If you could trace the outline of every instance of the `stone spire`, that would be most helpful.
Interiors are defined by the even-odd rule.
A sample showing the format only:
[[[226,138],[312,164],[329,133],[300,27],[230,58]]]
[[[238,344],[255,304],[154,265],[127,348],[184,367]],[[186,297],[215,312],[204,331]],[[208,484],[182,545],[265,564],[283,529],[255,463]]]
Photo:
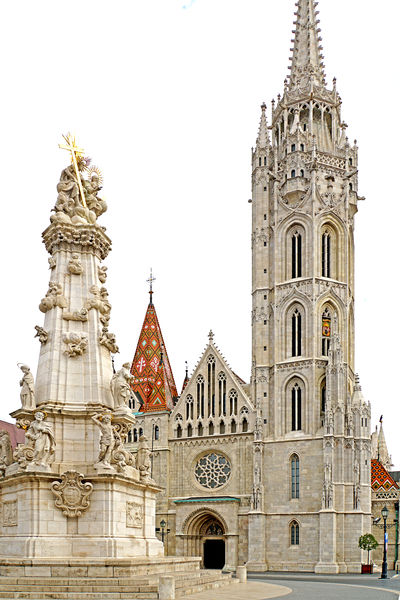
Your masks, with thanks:
[[[258,148],[267,148],[269,140],[268,137],[268,128],[266,114],[266,105],[264,102],[261,106],[261,112],[262,110],[260,121],[259,129],[256,144]]]
[[[325,77],[321,41],[322,41],[319,35],[320,31],[318,27],[319,21],[317,18],[318,12],[316,9],[318,3],[313,0],[298,0],[296,4],[297,8],[294,35],[291,60],[290,73],[289,90],[310,85],[325,86]]]
[[[383,429],[382,416],[380,422],[380,426],[377,443],[377,458],[380,462],[385,468],[385,469],[389,469],[393,466],[391,457],[389,454],[384,433]]]

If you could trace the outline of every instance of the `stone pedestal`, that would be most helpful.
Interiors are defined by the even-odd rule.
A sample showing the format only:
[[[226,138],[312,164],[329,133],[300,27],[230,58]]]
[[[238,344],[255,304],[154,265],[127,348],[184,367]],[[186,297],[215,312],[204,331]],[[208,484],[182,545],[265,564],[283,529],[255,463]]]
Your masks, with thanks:
[[[264,513],[255,511],[251,511],[248,516],[249,522],[248,559],[246,566],[248,571],[254,571],[261,572],[269,570],[266,560],[266,533],[265,529],[266,525],[266,517]]]

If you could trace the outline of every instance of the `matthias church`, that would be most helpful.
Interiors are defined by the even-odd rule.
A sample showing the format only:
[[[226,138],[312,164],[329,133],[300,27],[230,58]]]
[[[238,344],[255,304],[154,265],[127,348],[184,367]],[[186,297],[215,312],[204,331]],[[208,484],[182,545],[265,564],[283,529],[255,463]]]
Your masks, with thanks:
[[[371,529],[371,409],[364,399],[354,364],[354,221],[358,208],[358,147],[347,139],[336,82],[326,83],[315,1],[297,0],[290,76],[269,109],[262,103],[258,132],[252,154],[251,174],[252,186],[252,333],[251,380],[245,383],[228,365],[221,351],[229,355],[229,348],[219,349],[211,331],[206,347],[192,375],[185,378],[182,390],[177,390],[153,300],[152,292],[131,369],[136,423],[129,436],[129,447],[134,452],[141,436],[146,435],[152,448],[152,476],[164,490],[158,495],[156,523],[170,555],[201,556],[205,567],[232,569],[245,563],[250,570],[300,570],[327,573],[360,572],[362,556],[357,539]]]

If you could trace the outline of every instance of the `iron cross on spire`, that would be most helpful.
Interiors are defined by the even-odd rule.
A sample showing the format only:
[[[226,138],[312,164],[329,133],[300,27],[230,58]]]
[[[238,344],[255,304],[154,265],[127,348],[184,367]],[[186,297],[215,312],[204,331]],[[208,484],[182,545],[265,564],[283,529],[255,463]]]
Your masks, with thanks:
[[[156,279],[152,274],[152,269],[150,269],[150,275],[149,279],[147,279],[148,284],[149,282],[150,288],[149,292],[150,296],[150,304],[154,303],[152,301],[153,290],[152,287],[153,281],[157,280]]]
[[[74,166],[80,192],[82,203],[86,209],[86,202],[79,170],[77,160],[77,156],[83,158],[84,150],[76,145],[75,137],[70,133],[66,135],[62,135],[66,143],[67,144],[59,144],[59,148],[67,150],[71,153],[71,161]]]

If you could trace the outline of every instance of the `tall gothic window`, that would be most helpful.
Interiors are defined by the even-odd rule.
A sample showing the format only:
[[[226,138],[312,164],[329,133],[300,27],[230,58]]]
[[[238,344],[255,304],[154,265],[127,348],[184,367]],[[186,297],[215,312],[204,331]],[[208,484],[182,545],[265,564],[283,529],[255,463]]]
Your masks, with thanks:
[[[181,438],[182,436],[182,427],[180,423],[177,426],[176,432],[176,436],[177,438]]]
[[[203,418],[204,416],[204,379],[200,374],[197,379],[197,417],[199,417]]]
[[[301,315],[297,308],[292,315],[292,356],[301,356],[301,342],[302,338],[301,319]]]
[[[322,255],[321,253],[322,261],[322,277],[331,277],[331,236],[329,232],[325,231],[322,235]]]
[[[199,423],[198,426],[198,436],[203,436],[203,427],[202,423]]]
[[[292,521],[290,525],[290,545],[295,546],[295,545],[299,545],[299,525],[296,521]]]
[[[297,278],[302,276],[302,236],[297,230],[292,236],[292,278]]]
[[[213,356],[209,356],[208,361],[208,379],[207,383],[208,389],[208,417],[215,416],[215,359]]]
[[[299,457],[295,454],[290,458],[291,481],[291,499],[299,499]]]
[[[192,437],[193,429],[192,430],[192,426],[190,423],[187,427],[187,437]]]
[[[230,415],[236,415],[237,413],[238,399],[238,395],[236,391],[235,390],[231,390],[229,394],[230,406]]]
[[[326,380],[324,379],[321,385],[321,413],[325,413],[326,407]]]
[[[226,375],[221,371],[218,376],[218,400],[219,416],[226,416]]]
[[[330,348],[331,328],[331,316],[327,307],[325,309],[322,315],[322,356],[328,356],[329,346]]]
[[[193,419],[193,397],[190,395],[188,395],[186,401],[186,419]]]
[[[302,426],[301,420],[302,398],[301,399],[302,391],[300,387],[297,383],[292,387],[291,394],[291,402],[292,408],[291,412],[292,420],[292,431],[296,431],[301,430]]]

